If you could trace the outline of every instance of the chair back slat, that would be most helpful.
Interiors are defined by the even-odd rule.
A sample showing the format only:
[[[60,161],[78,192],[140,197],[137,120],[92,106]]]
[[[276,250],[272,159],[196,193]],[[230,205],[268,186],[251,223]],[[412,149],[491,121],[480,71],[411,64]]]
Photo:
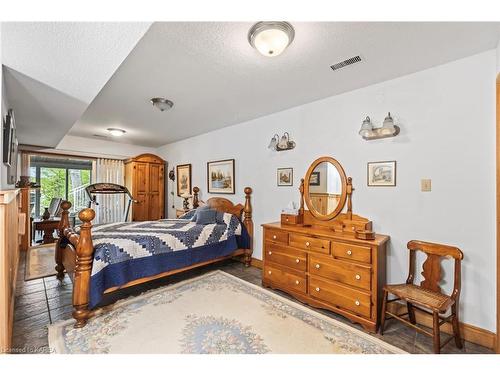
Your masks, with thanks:
[[[422,266],[423,270],[421,273],[424,279],[420,284],[423,287],[432,291],[436,292],[441,293],[441,288],[439,284],[441,280],[441,258],[439,255],[427,253],[427,258],[424,262]]]
[[[419,250],[427,254],[434,254],[443,257],[443,256],[450,257],[450,256],[456,259],[463,260],[463,254],[461,250],[456,247],[447,245],[440,244],[421,241],[415,240],[411,240],[413,241],[408,242],[407,246],[409,250],[414,251]]]
[[[422,271],[423,281],[419,284],[424,288],[438,293],[442,293],[440,284],[442,278],[441,257],[451,257],[455,259],[454,281],[455,282],[453,295],[459,295],[460,291],[460,263],[463,258],[463,254],[461,250],[456,247],[452,246],[415,240],[408,242],[407,247],[411,252],[410,261],[410,269],[407,283],[413,283],[414,279],[413,276],[415,272],[415,251],[421,251],[425,253],[427,257],[422,266]]]

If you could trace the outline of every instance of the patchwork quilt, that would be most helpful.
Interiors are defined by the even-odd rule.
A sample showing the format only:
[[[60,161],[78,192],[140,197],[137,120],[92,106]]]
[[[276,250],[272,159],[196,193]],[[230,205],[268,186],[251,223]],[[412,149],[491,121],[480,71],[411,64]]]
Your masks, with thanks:
[[[90,308],[95,307],[101,301],[104,290],[114,286],[118,286],[137,279],[150,276],[228,255],[239,248],[249,248],[250,239],[245,227],[236,216],[226,213],[217,213],[217,220],[215,224],[199,225],[189,220],[181,219],[166,219],[157,221],[135,222],[129,222],[95,225],[92,230],[92,238],[95,250],[91,276],[90,295]]]

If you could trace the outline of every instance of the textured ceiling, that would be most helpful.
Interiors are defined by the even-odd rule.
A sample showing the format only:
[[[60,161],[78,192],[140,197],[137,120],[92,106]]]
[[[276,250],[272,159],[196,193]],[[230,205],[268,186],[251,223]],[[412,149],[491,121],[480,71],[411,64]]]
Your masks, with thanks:
[[[5,80],[8,103],[14,110],[20,143],[44,146],[55,146],[69,130],[140,39],[148,29],[151,23],[46,22],[2,22],[1,44],[2,48],[2,64],[5,68],[6,76]]]
[[[16,118],[25,135],[37,126],[39,132],[56,132],[47,121],[37,124],[38,113],[53,116],[62,125],[57,128],[58,135],[69,130],[69,134],[96,139],[94,134],[107,136],[106,127],[124,128],[128,134],[113,141],[155,147],[323,98],[428,68],[496,47],[500,33],[500,23],[300,23],[294,22],[295,40],[283,54],[275,58],[263,57],[248,44],[247,33],[253,23],[195,22],[157,22],[143,35],[149,24],[130,23],[2,23],[3,64],[11,68],[8,89],[9,101],[17,102]],[[173,109],[163,113],[150,106],[149,98],[162,95],[175,103]],[[330,65],[356,55],[362,55],[362,63],[333,72]],[[85,110],[68,99],[58,102],[60,96],[72,98],[77,103],[90,104]]]
[[[96,134],[105,134],[108,127],[124,128],[128,133],[116,141],[154,147],[255,118],[291,107],[407,74],[490,49],[495,48],[500,34],[500,23],[295,23],[295,40],[283,54],[275,58],[263,57],[248,44],[246,36],[252,23],[154,23],[72,129],[70,134],[87,137]],[[173,109],[163,113],[151,107],[149,99],[156,96],[163,96],[175,102]],[[334,72],[330,69],[329,65],[359,54],[365,62]]]

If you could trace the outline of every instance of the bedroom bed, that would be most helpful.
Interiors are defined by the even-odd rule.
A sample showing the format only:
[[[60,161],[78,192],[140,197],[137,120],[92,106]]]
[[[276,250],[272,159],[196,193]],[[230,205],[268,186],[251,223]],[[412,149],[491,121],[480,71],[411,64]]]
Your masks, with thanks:
[[[82,223],[79,228],[71,228],[69,221],[69,210],[72,204],[66,200],[61,204],[62,212],[55,255],[57,278],[62,281],[65,270],[73,282],[73,315],[76,328],[84,327],[105,294],[124,288],[139,284],[233,257],[242,256],[246,266],[250,265],[252,252],[253,228],[251,198],[252,188],[245,187],[245,204],[235,204],[226,198],[214,197],[200,203],[204,210],[209,208],[213,220],[206,221],[200,220],[201,216],[208,216],[197,209],[198,218],[165,219],[154,221],[112,223],[93,226],[91,222],[95,216],[94,210],[90,208],[83,209],[78,215]],[[200,205],[198,197],[199,188],[193,187],[193,207],[198,209]]]

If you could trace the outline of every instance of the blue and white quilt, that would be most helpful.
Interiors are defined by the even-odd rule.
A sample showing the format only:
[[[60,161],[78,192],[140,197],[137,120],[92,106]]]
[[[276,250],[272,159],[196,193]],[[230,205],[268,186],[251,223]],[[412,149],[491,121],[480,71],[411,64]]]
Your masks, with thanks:
[[[151,276],[197,263],[228,255],[240,248],[249,248],[250,239],[245,227],[236,216],[226,213],[217,213],[217,220],[216,224],[199,225],[192,221],[184,219],[167,219],[156,221],[134,222],[126,222],[96,225],[92,229],[92,237],[94,248],[94,257],[91,276],[90,295],[89,307],[92,308],[99,304],[106,289],[124,284],[137,279]]]

